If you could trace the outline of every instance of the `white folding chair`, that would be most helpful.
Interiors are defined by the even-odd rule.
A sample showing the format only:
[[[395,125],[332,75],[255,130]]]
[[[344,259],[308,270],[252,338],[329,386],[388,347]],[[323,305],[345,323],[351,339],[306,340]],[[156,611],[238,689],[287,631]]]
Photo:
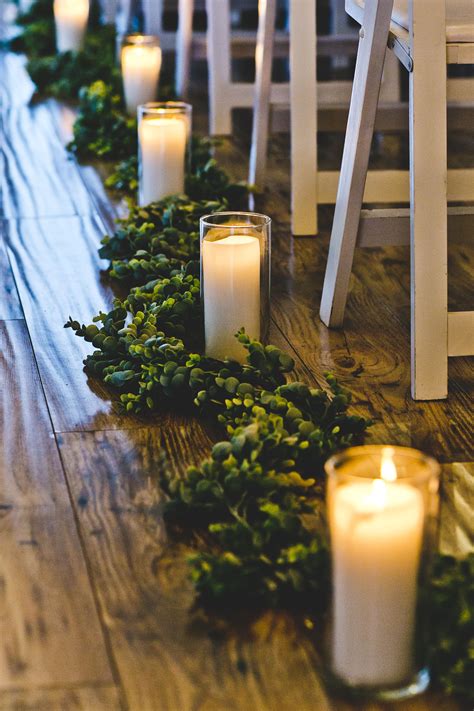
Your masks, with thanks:
[[[316,53],[330,55],[335,59],[342,55],[355,56],[357,49],[357,35],[344,34],[340,35],[316,36],[316,0],[289,0],[290,20],[289,40],[290,46],[290,84],[279,85],[279,96],[274,91],[271,82],[275,28],[276,0],[260,0],[259,27],[256,55],[256,77],[252,139],[249,170],[249,182],[263,188],[265,179],[269,125],[270,104],[280,109],[286,102],[290,109],[292,230],[295,235],[314,235],[318,232],[317,215],[317,204],[335,203],[338,175],[336,171],[319,171],[317,163],[317,151],[316,134],[318,111],[346,109],[349,103],[352,86],[352,81],[333,80],[316,83]],[[398,62],[388,52],[382,87],[382,99],[390,107],[400,101],[400,88]],[[337,9],[343,0],[332,0],[333,9]],[[377,197],[386,198],[386,191],[381,195],[376,185]]]
[[[321,320],[328,326],[338,327],[342,325],[355,246],[404,243],[409,222],[411,254],[411,338],[412,394],[415,399],[441,399],[448,396],[448,356],[474,355],[474,311],[448,313],[447,302],[447,201],[465,202],[474,200],[474,170],[447,170],[447,64],[474,64],[474,5],[470,0],[396,0],[346,0],[347,11],[362,25],[338,191],[320,311]],[[387,43],[409,72],[409,105],[410,159],[409,190],[410,210],[361,211],[379,90]],[[473,208],[451,210],[458,229],[462,229],[473,216]],[[401,199],[408,199],[408,182],[401,186]]]
[[[232,81],[232,56],[255,56],[256,32],[245,30],[232,33],[231,26],[231,0],[206,0],[208,22],[207,37],[207,51],[209,78],[209,91],[210,131],[211,135],[230,135],[232,131],[232,109],[240,107],[252,107],[254,103],[254,83],[250,82]],[[288,100],[288,85],[273,84],[272,89],[272,99],[280,103]],[[280,31],[275,35],[276,51],[287,52],[288,36],[286,31]],[[307,0],[299,0],[303,5]]]

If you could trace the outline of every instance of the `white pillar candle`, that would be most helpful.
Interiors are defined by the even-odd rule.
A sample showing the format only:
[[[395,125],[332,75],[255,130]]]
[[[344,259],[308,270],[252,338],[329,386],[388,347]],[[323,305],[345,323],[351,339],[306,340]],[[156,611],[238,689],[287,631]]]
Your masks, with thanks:
[[[337,675],[350,685],[375,686],[396,685],[409,679],[413,669],[413,653],[417,581],[424,520],[424,506],[421,492],[407,483],[378,480],[344,484],[334,489],[329,500],[329,508],[333,566],[334,623],[333,640],[333,668]]]
[[[235,333],[244,326],[248,336],[260,338],[260,244],[258,238],[250,235],[240,235],[236,234],[214,241],[202,240],[202,259],[204,304],[205,350],[207,355],[221,359],[227,357],[244,363],[247,352],[235,337]]]
[[[154,100],[156,96],[162,59],[161,47],[156,46],[127,45],[123,47],[121,53],[121,62],[125,101],[128,113],[135,116],[138,106]]]
[[[86,30],[89,12],[89,0],[54,0],[54,12],[56,32],[56,44],[58,52],[76,51],[81,48]]]
[[[188,127],[185,117],[163,117],[159,116],[150,118],[144,117],[139,123],[140,161],[140,176],[139,199],[140,205],[146,205],[151,202],[159,200],[169,195],[182,193],[184,189],[185,161]]]

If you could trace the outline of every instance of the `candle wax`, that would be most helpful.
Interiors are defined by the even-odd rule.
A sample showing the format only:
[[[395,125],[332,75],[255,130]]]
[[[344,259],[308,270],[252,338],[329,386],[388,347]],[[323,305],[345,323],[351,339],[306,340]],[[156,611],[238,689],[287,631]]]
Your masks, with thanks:
[[[155,100],[157,90],[162,58],[161,47],[130,45],[122,48],[121,57],[122,74],[126,107],[129,114],[135,115],[138,106]]]
[[[185,117],[155,117],[142,119],[139,124],[139,136],[141,160],[139,198],[140,205],[145,205],[163,198],[168,195],[182,193],[184,189],[185,161],[187,138],[187,122]]]
[[[260,244],[258,238],[250,235],[233,235],[214,241],[202,240],[203,260],[205,342],[206,355],[221,359],[226,356],[244,363],[247,352],[233,335],[244,326],[248,335],[255,338],[260,338]]]
[[[56,44],[58,52],[62,53],[68,51],[77,51],[81,48],[86,30],[89,11],[89,0],[54,0],[54,12],[56,32]]]
[[[345,484],[335,489],[330,498],[330,524],[332,545],[334,602],[333,617],[333,666],[336,674],[349,684],[373,686],[396,685],[409,679],[413,666],[413,653],[417,580],[424,519],[422,494],[415,488],[403,483],[387,483],[380,479],[370,482]]]

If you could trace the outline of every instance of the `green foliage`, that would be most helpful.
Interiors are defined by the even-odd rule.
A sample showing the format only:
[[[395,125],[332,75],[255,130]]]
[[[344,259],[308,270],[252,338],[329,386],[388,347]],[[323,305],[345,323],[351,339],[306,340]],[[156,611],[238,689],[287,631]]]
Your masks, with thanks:
[[[26,26],[22,33],[11,40],[9,44],[12,51],[25,53],[29,57],[31,62],[35,58],[39,58],[47,56],[51,56],[56,52],[54,22],[48,19],[39,18]]]
[[[197,160],[193,160],[193,170],[187,174],[185,182],[185,191],[190,200],[195,201],[211,200],[216,199],[225,200],[235,208],[243,206],[249,192],[249,186],[244,182],[233,183],[226,172],[218,167],[214,159],[208,158],[204,164],[200,165]],[[135,155],[130,158],[123,160],[115,166],[113,173],[106,179],[106,186],[113,190],[135,197],[138,187],[138,160]],[[94,154],[94,146],[87,146],[90,153]],[[80,138],[75,143],[78,147],[82,142]],[[198,140],[193,143],[199,145]]]
[[[35,0],[30,7],[25,13],[19,14],[16,20],[16,24],[23,28],[22,33],[10,41],[10,49],[14,51],[26,53],[29,56],[42,56],[55,53],[55,33],[54,26],[53,5],[52,0]]]
[[[137,258],[137,253],[144,252],[151,256],[162,254],[185,262],[199,257],[199,218],[203,215],[225,209],[227,204],[213,200],[194,202],[183,196],[172,196],[144,207],[133,206],[127,219],[118,220],[114,235],[105,237],[102,241],[102,246],[99,251],[100,256],[105,259],[122,261]],[[116,271],[118,261],[114,261],[114,268]]]
[[[80,103],[78,115],[74,125],[74,138],[69,148],[81,158],[127,159],[137,153],[137,123],[135,118],[129,117],[123,113],[121,94],[112,86],[102,81],[96,81],[89,86],[82,88],[79,94]]]
[[[82,88],[96,81],[101,81],[115,87],[119,87],[119,76],[114,57],[115,47],[115,30],[108,25],[86,34],[83,50],[75,52],[69,51],[64,53],[41,56],[34,55],[30,57],[27,67],[29,73],[40,94],[48,94],[59,98],[70,99],[77,99]]]
[[[429,664],[435,685],[450,694],[458,694],[474,702],[474,552],[463,560],[458,560],[452,557],[439,555],[435,562],[428,601],[430,605],[430,649]]]
[[[169,499],[166,510],[167,519],[191,527],[205,527],[208,543],[190,558],[191,575],[201,602],[217,605],[299,605],[324,614],[329,592],[329,554],[319,519],[323,516],[324,462],[331,453],[361,440],[369,423],[349,413],[350,395],[329,374],[327,391],[285,380],[293,368],[293,359],[274,346],[265,346],[241,332],[237,336],[248,352],[246,364],[215,360],[204,355],[200,297],[198,221],[203,214],[239,206],[249,193],[246,184],[234,184],[211,156],[215,141],[193,138],[190,171],[186,178],[186,196],[175,196],[144,207],[132,207],[129,218],[118,221],[116,233],[103,239],[100,255],[111,261],[110,276],[136,285],[124,300],[116,299],[110,312],[98,314],[88,326],[71,319],[65,325],[96,348],[85,360],[86,368],[119,391],[124,410],[134,412],[154,411],[161,406],[192,409],[196,414],[214,418],[229,438],[214,445],[210,458],[181,477],[174,476],[160,461],[158,470]],[[84,50],[56,56],[52,0],[37,0],[18,21],[24,32],[12,42],[12,47],[29,55],[28,69],[40,92],[69,99],[81,97],[71,148],[79,157],[120,161],[107,182],[108,187],[133,196],[137,188],[137,122],[124,114],[119,75],[115,67],[115,39],[112,29],[98,27],[97,7],[94,3]],[[443,555],[437,558],[430,593],[431,632],[430,661],[435,684],[448,692],[473,698],[474,654],[474,554],[462,562]]]
[[[109,175],[105,182],[106,187],[114,191],[135,197],[138,189],[138,160],[137,153],[124,159],[115,165],[113,172]]]

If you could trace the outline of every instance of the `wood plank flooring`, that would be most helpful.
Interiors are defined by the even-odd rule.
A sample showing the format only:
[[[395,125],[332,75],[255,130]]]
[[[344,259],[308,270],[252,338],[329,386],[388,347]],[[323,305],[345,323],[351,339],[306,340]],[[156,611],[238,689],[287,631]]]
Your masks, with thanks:
[[[1,124],[2,132],[0,218],[0,711],[116,711],[383,711],[390,705],[352,704],[331,698],[321,684],[317,652],[292,616],[270,612],[233,630],[213,630],[193,607],[192,589],[186,576],[186,546],[168,539],[161,515],[162,499],[156,477],[159,453],[162,449],[178,471],[206,455],[216,435],[195,419],[166,415],[146,419],[119,414],[107,389],[81,371],[81,361],[89,347],[62,326],[69,316],[85,321],[112,302],[113,292],[100,271],[105,267],[96,250],[121,208],[103,190],[100,167],[80,166],[62,149],[70,134],[72,111],[52,101],[28,105],[32,88],[20,57],[0,55]],[[474,378],[473,359],[459,359],[450,365],[450,399],[444,403],[414,403],[409,397],[409,309],[407,252],[401,249],[373,250],[356,256],[346,328],[339,332],[328,332],[317,317],[329,230],[316,239],[293,240],[289,234],[287,161],[284,141],[273,142],[268,189],[258,207],[275,217],[272,341],[292,352],[297,361],[297,376],[320,384],[329,368],[354,392],[354,410],[376,420],[369,440],[415,445],[431,452],[445,463],[441,539],[444,552],[468,552],[474,541],[470,503],[474,489],[474,447],[472,405]],[[455,307],[472,300],[473,247],[454,244],[450,266],[456,283],[450,295]],[[433,694],[396,706],[401,711],[461,711],[463,704]],[[220,159],[241,179],[246,169],[245,143],[238,137],[220,148]],[[330,226],[330,211],[323,217]]]

